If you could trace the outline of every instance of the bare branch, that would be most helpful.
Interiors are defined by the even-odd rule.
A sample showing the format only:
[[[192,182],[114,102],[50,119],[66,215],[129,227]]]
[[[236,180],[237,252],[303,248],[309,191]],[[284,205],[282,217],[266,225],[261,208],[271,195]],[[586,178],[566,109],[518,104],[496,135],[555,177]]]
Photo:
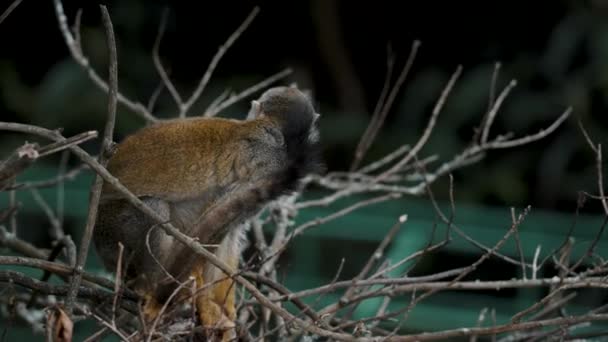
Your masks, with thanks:
[[[47,156],[54,153],[68,149],[71,146],[80,144],[90,140],[96,138],[98,135],[97,131],[88,131],[76,135],[69,138],[64,141],[60,142],[53,143],[45,146],[39,149],[39,157]]]
[[[270,76],[256,84],[242,91],[237,94],[233,94],[225,100],[214,106],[210,105],[210,107],[205,111],[204,116],[214,116],[225,109],[232,105],[253,94],[261,90],[286,77],[292,73],[292,68],[287,68],[275,74]]]
[[[453,74],[445,87],[434,108],[426,128],[422,135],[414,146],[402,160],[395,164],[388,170],[376,177],[375,181],[379,182],[383,180],[388,176],[400,169],[412,159],[422,148],[426,143],[435,125],[438,116],[446,101],[449,94],[454,86],[462,71],[462,66],[459,65],[455,72]]]
[[[595,152],[596,156],[596,163],[598,183],[599,198],[600,198],[605,214],[608,215],[608,202],[604,193],[603,178],[603,174],[602,151],[601,144],[595,145],[591,139],[589,135],[582,124],[579,119],[579,126],[587,142],[591,149]]]
[[[14,251],[24,255],[40,259],[47,259],[48,253],[40,249],[28,242],[18,238],[14,232],[8,232],[4,226],[0,225],[0,246],[6,247]]]
[[[393,97],[390,104],[386,107],[385,99],[390,89],[391,89],[390,84],[394,63],[394,57],[390,48],[388,50],[386,74],[384,84],[377,102],[371,119],[365,131],[361,137],[358,145],[355,151],[355,156],[350,168],[351,173],[357,169],[365,154],[375,138],[377,132],[381,127],[392,104]],[[393,88],[395,94],[399,89],[407,74],[408,74],[420,43],[417,40],[412,46],[411,52],[399,78],[401,82],[398,81]]]
[[[516,86],[517,82],[513,79],[504,89],[493,104],[486,117],[481,137],[481,144],[485,144],[488,139],[490,129],[493,123],[499,109],[506,98],[512,89]]]
[[[19,5],[22,1],[23,0],[14,0],[9,6],[0,16],[0,24],[2,24],[2,23]]]
[[[29,289],[36,290],[42,293],[55,295],[64,296],[69,292],[69,285],[54,285],[34,279],[30,278],[19,272],[11,271],[6,271],[0,271],[0,282],[5,283],[12,282],[12,283]],[[98,302],[111,301],[113,296],[111,292],[109,292],[89,287],[81,286],[79,289],[79,295],[81,298],[92,299]]]
[[[84,55],[80,47],[79,39],[75,39],[68,26],[66,17],[61,0],[54,0],[56,14],[61,32],[68,48],[73,58],[85,71],[94,84],[105,92],[110,93],[110,87],[95,71],[90,64],[89,60]],[[120,93],[117,93],[117,101],[136,114],[148,122],[154,122],[158,121],[141,103],[132,101]]]
[[[45,188],[57,186],[66,182],[74,179],[83,171],[89,168],[87,164],[82,164],[67,172],[61,174],[54,178],[46,180],[40,181],[30,181],[21,183],[17,183],[10,186],[5,190],[24,190]]]
[[[209,81],[219,62],[227,51],[249,26],[259,12],[259,7],[256,6],[244,21],[229,37],[224,44],[220,46],[210,63],[207,70],[203,76],[197,87],[192,94],[179,109],[180,110],[179,117],[185,117],[192,106],[200,97]]]
[[[335,212],[325,217],[316,219],[302,224],[294,229],[290,235],[290,239],[301,234],[308,229],[323,224],[327,222],[346,215],[351,212],[360,208],[378,203],[389,200],[400,198],[401,194],[388,193],[389,194],[376,197],[358,202],[348,207]]]
[[[359,171],[361,173],[370,173],[375,171],[385,165],[391,162],[402,155],[410,150],[410,145],[402,145],[394,151],[388,154],[384,157],[378,160],[373,162],[366,166],[361,168]]]
[[[520,263],[522,270],[522,277],[524,280],[527,279],[527,276],[525,259],[520,239],[519,233],[519,229],[517,228],[516,228],[513,235],[515,241],[518,254],[520,259]],[[516,221],[515,212],[513,208],[512,209],[512,221],[514,222]]]
[[[29,190],[34,200],[40,207],[47,217],[51,227],[50,235],[54,240],[58,240],[63,238],[64,234],[62,229],[60,223],[55,214],[48,204],[40,194],[35,188]]]
[[[172,96],[178,108],[182,108],[183,104],[181,97],[173,84],[170,79],[160,59],[159,55],[159,51],[160,45],[166,26],[167,19],[168,15],[168,9],[165,9],[162,14],[161,20],[158,31],[157,36],[154,43],[153,50],[153,58],[154,64],[161,79],[163,84],[167,89]]]
[[[572,111],[572,108],[568,108],[561,116],[548,127],[539,131],[538,133],[526,136],[521,138],[509,140],[504,141],[496,140],[487,144],[487,149],[493,149],[510,148],[524,145],[544,138],[556,130],[570,115]]]
[[[444,340],[449,338],[464,337],[474,335],[483,336],[515,331],[522,331],[553,326],[558,326],[566,324],[574,324],[582,322],[604,321],[608,320],[608,314],[599,314],[597,315],[588,315],[571,317],[557,318],[538,321],[525,322],[514,324],[509,323],[492,327],[483,327],[461,328],[443,331],[417,334],[395,337],[389,340],[402,342],[411,341],[421,341]]]
[[[12,185],[15,176],[22,172],[34,162],[39,156],[37,144],[25,143],[24,145],[18,148],[5,160],[0,163],[0,191]]]
[[[109,14],[105,6],[101,5],[102,19],[106,32],[107,43],[109,51],[110,60],[109,65],[109,82],[110,86],[108,104],[108,113],[99,158],[101,165],[105,166],[109,157],[113,142],[112,141],[115,122],[118,84],[117,73],[117,54],[113,28]],[[73,306],[77,295],[89,248],[93,234],[103,183],[103,178],[97,175],[91,193],[86,225],[78,252],[77,262],[74,269],[74,274],[70,286],[70,291],[66,299],[66,311],[71,315]]]

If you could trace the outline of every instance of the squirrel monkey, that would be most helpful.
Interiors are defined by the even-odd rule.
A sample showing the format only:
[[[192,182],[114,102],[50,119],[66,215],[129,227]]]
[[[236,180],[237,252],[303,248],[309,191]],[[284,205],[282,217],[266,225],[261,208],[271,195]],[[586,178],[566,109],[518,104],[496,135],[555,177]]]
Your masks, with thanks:
[[[254,215],[272,200],[296,190],[301,179],[308,174],[321,171],[318,131],[316,125],[318,117],[309,98],[294,86],[270,88],[252,103],[247,121],[222,118],[191,118],[170,120],[146,127],[129,136],[117,146],[108,164],[108,170],[134,194],[183,232],[206,245],[217,245],[214,253],[236,271],[239,263],[243,234],[242,223]],[[103,187],[94,236],[96,249],[107,270],[115,270],[118,259],[118,242],[124,246],[123,258],[126,282],[145,298],[144,316],[153,319],[162,305],[180,284],[194,276],[197,292],[195,302],[201,324],[211,329],[224,331],[223,340],[228,339],[228,332],[235,333],[235,285],[225,274],[167,234],[151,219],[130,204],[107,182]],[[192,287],[184,286],[183,292],[190,295]]]

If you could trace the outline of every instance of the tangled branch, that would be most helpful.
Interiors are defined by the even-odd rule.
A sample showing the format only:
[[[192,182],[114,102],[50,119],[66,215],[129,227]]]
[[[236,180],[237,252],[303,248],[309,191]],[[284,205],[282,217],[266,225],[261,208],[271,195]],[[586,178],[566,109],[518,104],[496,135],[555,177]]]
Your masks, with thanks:
[[[607,289],[608,263],[597,249],[607,221],[599,227],[596,237],[578,260],[570,262],[571,246],[566,244],[540,262],[541,248],[537,247],[530,261],[521,243],[520,228],[531,210],[530,206],[517,216],[514,208],[504,214],[512,221],[502,237],[489,246],[480,242],[458,226],[451,173],[481,160],[490,152],[528,145],[552,134],[571,116],[572,109],[568,108],[544,129],[521,137],[508,133],[492,137],[490,133],[497,116],[516,84],[514,79],[495,97],[495,86],[500,68],[498,63],[492,76],[488,108],[470,144],[451,158],[442,161],[435,155],[422,156],[423,149],[432,137],[440,115],[464,69],[459,65],[442,90],[419,138],[363,166],[367,152],[374,143],[409,72],[413,68],[420,42],[414,42],[410,55],[395,82],[391,85],[394,57],[389,55],[386,81],[369,124],[362,135],[348,171],[333,171],[323,175],[308,175],[300,191],[275,201],[247,223],[251,228],[252,245],[259,258],[243,262],[236,273],[224,261],[195,239],[183,233],[128,190],[105,167],[112,144],[116,105],[121,104],[150,123],[158,120],[152,113],[155,94],[146,106],[121,94],[118,85],[118,62],[110,16],[105,7],[101,7],[110,55],[109,70],[110,79],[106,82],[93,69],[81,48],[78,15],[73,33],[69,28],[61,0],[54,0],[59,27],[73,60],[80,65],[92,81],[108,94],[108,112],[99,156],[93,156],[77,145],[97,137],[97,132],[86,132],[66,139],[59,131],[22,123],[0,122],[0,130],[18,132],[51,141],[43,147],[28,143],[18,148],[0,163],[0,191],[20,191],[57,186],[85,169],[95,173],[84,232],[78,248],[62,230],[60,216],[47,205],[42,197],[34,195],[52,227],[53,249],[46,251],[19,237],[17,228],[10,230],[2,223],[20,209],[15,205],[0,212],[0,246],[22,256],[0,256],[0,264],[32,268],[45,272],[40,280],[16,271],[0,271],[0,282],[13,290],[0,304],[7,307],[21,302],[20,316],[27,317],[28,311],[51,306],[54,296],[60,298],[66,308],[53,311],[54,322],[48,334],[54,335],[78,314],[102,326],[90,339],[112,333],[124,340],[178,339],[201,330],[192,314],[192,298],[178,299],[172,294],[151,326],[141,326],[139,297],[121,280],[121,268],[111,280],[84,270],[91,240],[102,182],[110,184],[130,203],[155,221],[159,227],[193,252],[205,258],[237,283],[239,288],[239,337],[243,340],[263,340],[274,337],[297,339],[302,336],[319,337],[342,341],[405,341],[440,340],[455,337],[503,336],[507,338],[525,335],[530,338],[556,336],[576,337],[579,325],[608,321],[607,306],[597,305],[582,313],[558,315],[554,312],[567,308],[575,294],[574,290]],[[293,290],[283,284],[277,266],[296,240],[327,223],[349,215],[363,208],[400,199],[407,196],[428,196],[438,220],[427,246],[394,260],[386,252],[398,237],[408,233],[408,212],[395,217],[393,225],[354,277],[343,280],[341,276],[346,261],[342,261],[331,281],[313,288]],[[512,315],[510,321],[499,324],[495,322],[485,327],[488,309],[484,309],[471,326],[433,332],[413,333],[407,331],[408,319],[420,303],[443,291],[470,292],[506,289],[548,289],[548,294]],[[191,95],[185,98],[176,90],[158,55],[166,18],[161,23],[152,53],[154,64],[163,84],[158,90],[167,89],[176,103],[177,117],[186,117],[200,98],[220,60],[251,23],[260,9],[256,8],[219,49]],[[416,264],[451,244],[455,234],[480,252],[476,260],[468,265],[438,272],[413,276],[410,272]],[[85,165],[43,182],[17,182],[17,177],[40,158],[60,151],[72,153]],[[292,69],[286,69],[237,94],[227,92],[210,104],[202,115],[212,116],[287,76]],[[496,280],[469,280],[469,276],[490,259],[497,259],[521,267],[521,278]],[[584,196],[600,201],[608,218],[608,202],[603,190],[602,146],[593,142],[581,124],[581,130],[596,157],[598,194]],[[431,187],[437,180],[450,175],[450,213],[443,213],[434,197]],[[339,207],[328,215],[295,224],[295,218],[306,210],[330,205]],[[372,317],[357,317],[357,307],[373,298],[382,302]],[[325,195],[315,200],[305,196],[312,186],[320,187]],[[559,276],[538,278],[539,272],[551,267],[559,269]],[[517,245],[517,255],[510,255],[502,250],[505,244],[512,241]],[[341,207],[338,200],[363,196],[360,200]],[[437,240],[434,232],[445,225],[446,236]],[[57,276],[63,284],[49,283],[51,275]],[[191,287],[190,281],[179,284],[179,290]],[[337,299],[325,304],[319,299],[331,297]],[[410,303],[395,302],[407,296]]]

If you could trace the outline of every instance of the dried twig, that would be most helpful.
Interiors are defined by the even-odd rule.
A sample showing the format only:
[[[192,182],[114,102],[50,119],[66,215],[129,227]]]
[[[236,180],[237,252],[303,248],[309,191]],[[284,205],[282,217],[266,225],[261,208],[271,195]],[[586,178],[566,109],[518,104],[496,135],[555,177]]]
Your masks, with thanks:
[[[447,100],[447,98],[460,75],[462,71],[462,67],[460,64],[449,80],[442,92],[433,110],[427,125],[423,133],[415,145],[409,150],[407,155],[386,171],[375,178],[375,182],[380,182],[388,176],[400,169],[410,161],[416,155],[417,155],[422,148],[426,144],[435,125],[438,116]]]
[[[34,162],[39,156],[38,149],[36,144],[25,143],[24,145],[18,148],[5,160],[0,163],[0,190],[7,188],[13,183],[16,175],[22,172]]]
[[[0,16],[0,24],[17,8],[22,1],[23,0],[14,0]]]
[[[185,117],[192,106],[200,97],[209,81],[219,62],[227,51],[248,27],[257,15],[259,11],[259,7],[255,7],[249,15],[243,22],[228,38],[223,45],[221,45],[209,64],[207,70],[200,81],[198,85],[191,95],[179,108],[179,117]]]
[[[57,16],[58,24],[67,46],[73,58],[86,72],[89,77],[97,87],[108,93],[111,91],[109,86],[96,72],[92,67],[88,59],[83,53],[79,40],[73,35],[68,26],[66,17],[61,0],[54,0],[56,16]],[[117,93],[117,101],[133,112],[135,113],[148,122],[154,122],[158,121],[146,108],[143,104],[130,100],[121,93]]]
[[[63,172],[56,177],[51,179],[40,181],[29,181],[21,183],[16,183],[8,187],[6,190],[21,190],[38,189],[51,187],[58,186],[74,179],[83,171],[88,169],[88,167],[85,163],[78,166],[67,172]]]
[[[106,7],[101,4],[102,19],[106,32],[107,43],[109,50],[110,61],[109,66],[109,89],[108,112],[99,158],[100,164],[104,166],[107,162],[113,144],[112,140],[115,122],[118,84],[117,75],[117,58],[116,47],[113,28],[109,14]],[[71,289],[66,300],[66,310],[70,315],[76,298],[80,283],[93,233],[103,182],[103,178],[97,174],[91,192],[87,220],[85,228],[78,251],[77,261],[71,283]]]
[[[384,101],[389,89],[390,80],[394,63],[394,59],[389,50],[389,55],[387,65],[387,73],[385,78],[385,82],[375,109],[369,124],[361,138],[355,152],[355,157],[350,168],[351,172],[356,170],[369,148],[373,143],[389,112],[392,107],[394,101],[412,66],[418,51],[420,45],[420,41],[415,41],[412,45],[410,54],[399,76],[391,90],[385,103]]]
[[[292,73],[292,68],[287,68],[275,74],[270,76],[256,84],[242,91],[237,94],[230,95],[227,99],[223,100],[215,105],[211,104],[208,109],[204,112],[204,116],[214,116],[230,106],[255,93],[261,90],[286,77]]]
[[[160,45],[166,26],[168,11],[166,8],[163,12],[156,39],[155,40],[152,54],[155,67],[161,78],[163,86],[169,91],[179,109],[183,106],[183,101],[181,97],[169,77],[160,59],[159,52]],[[148,108],[152,107],[149,104]]]
[[[483,129],[480,143],[485,144],[488,140],[489,132],[492,125],[499,109],[506,98],[512,89],[516,86],[517,82],[513,79],[504,89],[500,94],[497,99],[493,102],[491,107],[487,114],[486,118],[483,122]]]
[[[604,194],[603,175],[602,150],[601,144],[595,145],[588,134],[580,121],[579,122],[579,126],[585,138],[591,149],[595,152],[596,156],[596,163],[598,183],[598,189],[599,197],[603,207],[605,214],[608,215],[608,200]]]

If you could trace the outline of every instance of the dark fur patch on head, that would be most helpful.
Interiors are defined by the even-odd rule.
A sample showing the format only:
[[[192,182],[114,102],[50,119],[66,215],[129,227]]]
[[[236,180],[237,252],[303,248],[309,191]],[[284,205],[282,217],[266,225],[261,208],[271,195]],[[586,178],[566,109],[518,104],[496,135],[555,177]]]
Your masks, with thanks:
[[[276,119],[280,123],[282,132],[286,136],[298,135],[302,131],[308,132],[314,120],[315,115],[315,111],[309,98],[303,92],[296,88],[292,87],[275,87],[268,90],[261,96],[259,100],[261,107],[261,111],[263,114]]]
[[[303,92],[294,87],[276,87],[268,90],[259,99],[262,113],[277,120],[284,138],[288,161],[280,175],[277,175],[275,187],[271,191],[273,197],[297,190],[298,183],[302,178],[311,173],[319,173],[324,171],[324,166],[322,162],[320,144],[316,136],[316,114],[311,101]]]

